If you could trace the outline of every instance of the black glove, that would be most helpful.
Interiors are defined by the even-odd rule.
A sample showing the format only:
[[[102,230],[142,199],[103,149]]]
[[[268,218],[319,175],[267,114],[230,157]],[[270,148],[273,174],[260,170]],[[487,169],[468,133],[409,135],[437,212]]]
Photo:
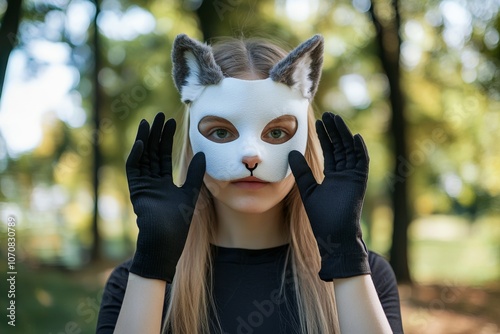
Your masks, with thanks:
[[[321,185],[317,183],[304,157],[297,150],[289,153],[289,163],[296,180],[312,229],[317,241],[322,261],[321,269],[319,275],[322,280],[327,281],[370,273],[367,250],[362,238],[360,219],[367,182],[369,160],[365,145],[362,138],[359,134],[353,136],[341,117],[328,113],[324,113],[321,121],[316,121],[316,129],[323,152],[324,158],[324,173],[325,177]]]
[[[169,119],[163,127],[165,117],[163,113],[157,113],[150,130],[148,122],[143,119],[140,123],[136,139],[126,163],[126,169],[131,201],[137,217],[137,224],[139,228],[136,251],[129,271],[145,278],[159,279],[171,282],[175,272],[175,268],[183,250],[205,171],[205,158],[203,153],[199,153],[194,156],[189,167],[185,184],[181,187],[177,187],[173,182],[172,173],[172,144],[176,125],[174,119]]]

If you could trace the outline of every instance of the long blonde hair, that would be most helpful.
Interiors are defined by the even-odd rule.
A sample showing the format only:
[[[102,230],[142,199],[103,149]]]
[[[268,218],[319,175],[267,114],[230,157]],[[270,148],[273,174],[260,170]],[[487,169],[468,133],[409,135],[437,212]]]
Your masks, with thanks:
[[[170,294],[163,332],[170,332],[174,334],[209,333],[210,311],[216,314],[212,291],[212,257],[210,244],[215,240],[216,218],[212,197],[206,186],[203,184],[184,249],[176,268],[176,273],[170,288]],[[321,281],[318,275],[321,265],[318,247],[297,188],[295,184],[291,191],[284,199],[287,225],[289,229],[290,245],[286,262],[292,268],[294,292],[299,311],[300,333],[316,334],[339,333],[333,283]],[[265,40],[247,39],[228,39],[213,45],[214,58],[226,77],[241,78],[250,75],[263,79],[267,77],[271,67],[286,56],[286,52],[279,47]],[[317,180],[321,182],[323,162],[319,143],[314,133],[314,111],[310,106],[308,122],[308,139],[305,157]],[[183,140],[184,146],[181,155],[179,179],[185,180],[186,168],[193,155],[187,132],[187,113],[184,122]],[[283,270],[282,285],[285,281],[285,270]]]

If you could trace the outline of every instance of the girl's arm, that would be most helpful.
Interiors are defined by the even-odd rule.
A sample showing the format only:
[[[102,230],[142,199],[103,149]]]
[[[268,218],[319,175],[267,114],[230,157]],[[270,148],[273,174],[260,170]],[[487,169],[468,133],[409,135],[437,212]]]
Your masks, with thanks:
[[[151,127],[145,119],[141,121],[135,141],[126,163],[126,171],[132,205],[136,215],[139,231],[136,250],[130,266],[126,287],[114,333],[152,333],[156,334],[160,332],[166,282],[171,282],[174,276],[176,265],[182,253],[194,211],[193,203],[196,203],[205,173],[205,159],[202,153],[195,154],[188,168],[186,180],[182,187],[177,187],[172,178],[172,147],[176,124],[172,118],[165,123],[165,115],[158,112]]]
[[[392,331],[377,294],[372,279],[370,275],[362,275],[348,278],[334,279],[334,285],[338,316],[341,333],[392,333]]]
[[[157,334],[161,332],[162,320],[162,314],[166,284],[166,281],[157,279],[150,279],[139,276],[129,272],[128,282],[123,302],[114,333],[152,333]]]
[[[363,139],[359,134],[353,135],[340,116],[329,113],[324,113],[321,121],[316,121],[316,128],[324,159],[324,179],[318,184],[304,156],[295,150],[289,153],[289,163],[293,173],[321,255],[321,268],[318,276],[325,281],[334,281],[340,327],[343,333],[393,333],[388,322],[370,276],[371,270],[368,260],[368,252],[362,238],[362,232],[360,224],[362,207],[366,190],[369,167],[369,158]]]

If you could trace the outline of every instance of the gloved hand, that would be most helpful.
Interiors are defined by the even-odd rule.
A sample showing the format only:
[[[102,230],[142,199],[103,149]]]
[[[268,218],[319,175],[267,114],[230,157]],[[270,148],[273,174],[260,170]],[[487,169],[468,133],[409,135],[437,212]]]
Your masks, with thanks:
[[[289,163],[296,180],[312,229],[317,241],[322,260],[319,275],[322,280],[331,281],[336,278],[343,278],[370,273],[367,250],[362,238],[360,223],[361,212],[367,184],[369,160],[364,141],[359,134],[353,136],[340,116],[329,113],[324,113],[321,121],[316,121],[316,129],[323,152],[324,158],[324,173],[325,177],[321,185],[317,183],[304,157],[297,150],[289,153]]]
[[[204,154],[200,152],[194,156],[189,166],[186,181],[182,187],[178,187],[173,183],[172,172],[172,144],[176,125],[174,119],[169,119],[163,127],[165,117],[163,113],[157,113],[150,130],[148,122],[143,119],[140,123],[136,139],[126,163],[126,171],[132,205],[137,217],[137,222],[139,229],[136,251],[130,268],[130,272],[146,278],[160,279],[169,282],[173,279],[176,265],[184,247],[205,171],[205,159]]]

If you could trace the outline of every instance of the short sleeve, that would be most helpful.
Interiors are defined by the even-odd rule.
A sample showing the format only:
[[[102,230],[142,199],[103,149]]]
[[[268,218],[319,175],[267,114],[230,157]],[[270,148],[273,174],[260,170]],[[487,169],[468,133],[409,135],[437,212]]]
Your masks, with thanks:
[[[115,267],[106,283],[103,294],[100,307],[96,330],[96,334],[112,334],[114,331],[118,317],[120,312],[128,282],[129,270],[132,260],[132,258]],[[167,284],[162,315],[162,322],[165,319],[168,302],[170,294],[170,285]]]
[[[101,302],[97,324],[96,333],[103,334],[113,333],[116,324],[123,300],[128,280],[129,271],[128,269],[131,263],[131,259],[116,267],[112,272],[106,283]]]
[[[376,290],[384,311],[394,334],[398,334],[403,333],[398,287],[395,275],[388,261],[378,254],[370,251],[369,254],[369,262],[372,274],[372,278]]]

